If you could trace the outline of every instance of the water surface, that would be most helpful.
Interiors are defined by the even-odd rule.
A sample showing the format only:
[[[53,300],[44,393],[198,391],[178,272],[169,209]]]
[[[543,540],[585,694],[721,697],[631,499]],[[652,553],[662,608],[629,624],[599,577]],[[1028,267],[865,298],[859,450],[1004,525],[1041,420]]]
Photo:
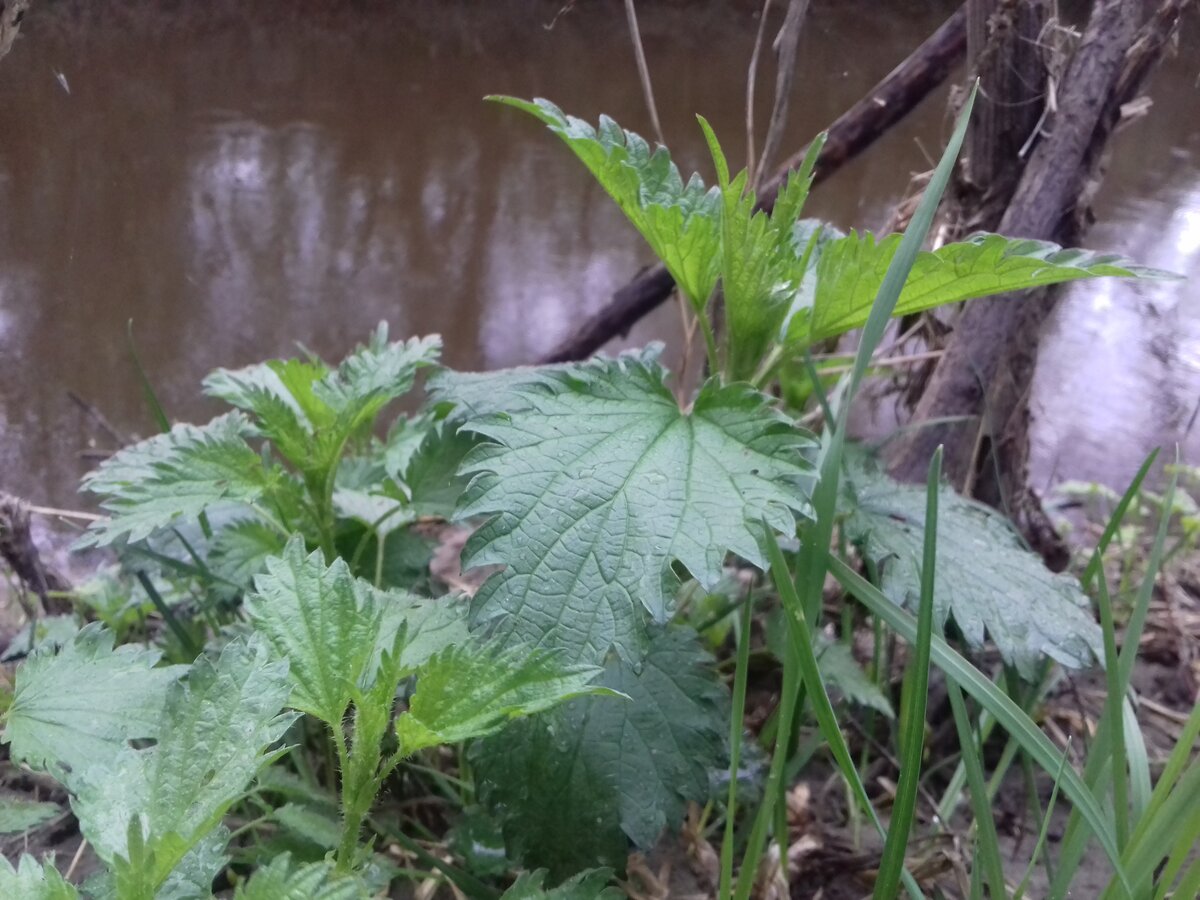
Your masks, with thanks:
[[[512,110],[481,102],[486,93],[545,96],[585,118],[607,112],[644,135],[650,132],[620,4],[594,0],[555,18],[561,2],[371,2],[183,5],[130,0],[107,6],[47,1],[33,7],[20,43],[0,65],[0,486],[44,503],[73,504],[87,449],[112,447],[113,440],[68,397],[74,391],[125,437],[152,431],[123,339],[131,319],[144,363],[171,416],[200,422],[217,410],[196,389],[206,371],[293,352],[297,342],[334,360],[385,319],[396,336],[440,332],[449,364],[480,369],[533,361],[652,259],[634,232],[568,153],[538,125]],[[1121,482],[1148,445],[1184,434],[1200,394],[1200,304],[1194,287],[1145,290],[1109,286],[1077,290],[1057,316],[1046,350],[1056,356],[1037,395],[1039,473]],[[1200,125],[1196,54],[1185,49],[1154,83],[1155,109],[1121,137],[1088,245],[1135,254],[1149,264],[1200,274]],[[745,72],[757,25],[755,4],[696,2],[641,5],[642,27],[668,141],[685,167],[708,169],[693,113],[709,117],[739,164],[743,153]],[[954,2],[814,3],[783,144],[790,153],[857,99],[945,18]],[[845,227],[878,225],[949,133],[943,93],[815,193],[809,211]],[[624,344],[676,338],[676,312],[667,306],[637,327]],[[764,122],[773,74],[760,77]],[[1184,47],[1200,48],[1194,28]]]

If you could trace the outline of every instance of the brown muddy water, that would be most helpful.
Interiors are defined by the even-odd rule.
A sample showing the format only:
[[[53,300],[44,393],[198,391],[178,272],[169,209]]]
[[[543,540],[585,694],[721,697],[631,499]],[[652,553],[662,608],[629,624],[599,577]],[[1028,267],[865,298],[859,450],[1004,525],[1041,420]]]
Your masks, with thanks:
[[[650,133],[620,3],[587,0],[553,21],[561,2],[340,2],[191,4],[130,0],[110,4],[38,0],[14,51],[0,65],[0,487],[45,504],[72,505],[88,452],[115,444],[69,397],[77,393],[127,438],[151,430],[124,340],[131,319],[143,362],[171,417],[200,422],[217,410],[197,395],[204,373],[294,351],[296,342],[336,359],[383,318],[396,336],[440,331],[456,367],[497,367],[536,360],[651,258],[639,238],[568,153],[535,123],[480,99],[488,93],[546,96],[582,117],[607,112],[643,134]],[[1145,288],[1108,283],[1080,288],[1064,303],[1048,337],[1035,401],[1038,477],[1098,479],[1120,486],[1151,446],[1184,440],[1185,454],[1200,463],[1200,430],[1191,427],[1200,398],[1200,39],[1195,23],[1154,83],[1152,112],[1121,135],[1087,244],[1194,276],[1190,283]],[[759,3],[641,2],[642,28],[667,138],[685,168],[707,169],[694,112],[708,116],[736,159],[743,141],[745,76]],[[935,28],[956,4],[939,0],[818,2],[805,31],[785,147],[789,153],[853,102]],[[809,211],[843,226],[878,226],[949,133],[943,93],[814,194]],[[666,307],[637,328],[625,344],[677,337],[676,313]],[[763,122],[774,75],[760,75]]]

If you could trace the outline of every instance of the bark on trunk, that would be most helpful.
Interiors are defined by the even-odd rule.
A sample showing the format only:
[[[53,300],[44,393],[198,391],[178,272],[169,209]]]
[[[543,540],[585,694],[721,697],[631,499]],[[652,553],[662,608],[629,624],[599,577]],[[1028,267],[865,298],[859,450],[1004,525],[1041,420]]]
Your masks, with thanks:
[[[974,417],[979,426],[935,425],[913,429],[895,445],[889,459],[892,475],[911,482],[923,479],[930,456],[939,444],[945,446],[944,469],[955,484],[978,482],[975,493],[991,503],[1005,502],[1018,524],[1035,545],[1058,556],[1060,550],[1038,502],[1027,486],[1028,400],[1042,326],[1057,300],[1054,291],[1035,291],[1020,296],[970,302],[959,319],[950,342],[913,414],[915,425],[943,417]],[[1104,0],[1096,6],[1081,43],[1072,56],[1057,97],[1057,111],[1047,125],[1049,132],[1036,146],[997,229],[1006,235],[1077,244],[1085,226],[1086,198],[1099,176],[1099,162],[1109,137],[1120,116],[1120,107],[1139,90],[1173,31],[1186,0],[1166,0],[1139,32],[1140,4],[1126,0]]]
[[[28,8],[30,0],[0,0],[0,59],[4,58],[10,50],[17,36],[23,18]]]

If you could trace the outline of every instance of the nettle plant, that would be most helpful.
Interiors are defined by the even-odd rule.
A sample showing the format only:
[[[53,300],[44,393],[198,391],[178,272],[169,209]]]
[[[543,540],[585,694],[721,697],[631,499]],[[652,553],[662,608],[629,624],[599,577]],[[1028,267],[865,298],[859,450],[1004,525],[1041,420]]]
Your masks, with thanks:
[[[0,894],[36,897],[208,897],[222,871],[242,898],[367,896],[399,874],[393,859],[373,851],[374,836],[409,840],[372,816],[380,793],[403,772],[430,773],[473,818],[492,822],[511,866],[546,869],[521,876],[505,897],[598,897],[633,845],[647,848],[683,819],[687,802],[713,800],[722,769],[740,779],[740,689],[734,704],[678,598],[727,589],[730,570],[779,563],[778,537],[800,542],[798,582],[823,584],[830,539],[838,525],[894,604],[915,609],[920,582],[926,491],[894,483],[860,454],[842,454],[845,415],[835,414],[821,440],[796,426],[795,413],[763,389],[814,343],[867,324],[858,365],[838,399],[847,407],[887,318],[977,296],[1099,275],[1157,277],[1121,259],[988,234],[918,253],[941,187],[935,186],[907,236],[840,235],[801,217],[820,141],[782,189],[771,213],[758,212],[744,173],[732,177],[711,129],[701,120],[719,177],[715,187],[682,178],[667,153],[604,118],[596,129],[546,103],[503,99],[549,124],[608,191],[673,275],[706,337],[709,377],[681,406],[655,348],[574,364],[473,374],[438,368],[438,338],[389,342],[385,327],[335,368],[308,357],[212,373],[204,389],[235,408],[202,426],[182,425],[117,453],[84,481],[108,512],[84,543],[115,549],[130,580],[122,605],[107,590],[91,611],[103,620],[38,647],[18,671],[3,733],[13,759],[58,778],[107,874],[75,889],[47,862],[0,863]],[[1075,667],[1092,662],[1099,634],[1077,581],[1047,573],[994,512],[943,489],[935,616],[974,649],[990,634],[1005,662],[1028,675],[1047,657]],[[470,601],[444,595],[430,565],[437,522],[479,524],[463,553],[464,567],[499,566]],[[823,680],[890,714],[889,703],[840,645],[813,638]],[[411,390],[420,369],[430,369],[426,407],[379,430],[384,408]],[[482,868],[470,873],[424,855],[468,895],[497,897]],[[821,610],[811,591],[785,617],[814,635]],[[963,136],[961,124],[938,172],[942,187]],[[446,775],[443,745],[460,745],[456,778]],[[167,624],[160,634],[142,626],[152,610]],[[151,635],[161,650],[129,641]]]

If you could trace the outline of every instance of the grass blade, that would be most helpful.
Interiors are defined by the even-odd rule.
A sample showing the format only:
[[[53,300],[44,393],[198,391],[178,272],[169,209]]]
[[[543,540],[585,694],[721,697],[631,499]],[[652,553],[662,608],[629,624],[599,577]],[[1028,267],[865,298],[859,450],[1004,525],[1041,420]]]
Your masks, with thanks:
[[[1170,516],[1164,515],[1160,522],[1148,559],[1146,575],[1139,589],[1127,627],[1117,667],[1120,696],[1124,696],[1127,691],[1156,578],[1162,561]],[[1048,893],[1051,898],[1065,897],[1086,848],[1087,834],[1080,830],[1079,808],[1075,808],[1069,817],[1059,855],[1059,869]],[[1101,774],[1110,767],[1111,758],[1108,753],[1092,752],[1085,766],[1083,780],[1094,790],[1105,784]],[[1120,719],[1114,720],[1106,713],[1098,724],[1095,747],[1102,748],[1111,746],[1110,731],[1124,727]],[[1172,473],[1164,498],[1164,510],[1172,509],[1178,473]],[[1125,501],[1135,493],[1131,485],[1113,517],[1116,522],[1118,511],[1123,516],[1128,505]],[[1142,478],[1153,458],[1152,454],[1138,474]],[[1099,548],[1093,557],[1093,563],[1100,557]]]
[[[1016,703],[940,637],[934,636],[931,643],[931,659],[951,679],[985,708],[1033,759],[1047,772],[1058,770],[1059,751]],[[893,603],[840,558],[830,557],[830,571],[843,587],[890,627],[908,641],[916,641],[917,624],[911,615]],[[1121,858],[1107,814],[1077,772],[1068,767],[1063,773],[1063,791],[1097,838],[1121,880],[1125,882]]]
[[[1043,818],[1038,837],[1030,857],[1030,861],[1022,880],[1014,894],[1012,900],[1019,900],[1023,897],[1036,866],[1037,861],[1045,845],[1049,831],[1050,824],[1056,804],[1063,773],[1067,764],[1069,747],[1063,752],[1059,768],[1055,776],[1052,791]],[[1002,897],[1003,891],[994,895]]]
[[[1102,573],[1098,580],[1098,599],[1105,654],[1104,660],[1106,683],[1105,716],[1111,723],[1122,723],[1122,727],[1110,727],[1107,733],[1107,746],[1095,745],[1092,751],[1105,753],[1112,761],[1112,784],[1115,832],[1118,847],[1123,851],[1128,842],[1130,832],[1128,790],[1128,774],[1125,745],[1125,730],[1123,723],[1124,692],[1121,685],[1117,651],[1115,626],[1107,580]]]
[[[976,83],[968,96],[950,140],[909,224],[885,276],[864,328],[849,379],[839,399],[836,420],[828,422],[824,434],[819,478],[811,499],[816,521],[806,531],[802,545],[797,586],[814,628],[819,622],[821,593],[828,564],[828,549],[832,539],[842,458],[849,412],[859,385],[882,338],[905,282],[932,225],[935,213],[950,178],[965,136],[970,114],[978,88]]]
[[[1001,853],[988,790],[982,764],[981,753],[960,688],[952,679],[947,679],[946,685],[962,753],[962,760],[976,825],[976,850],[977,868],[982,869],[982,876],[989,888],[991,897],[1005,897],[1005,885]]]
[[[785,609],[790,643],[807,693],[812,701],[818,724],[839,769],[861,809],[869,817],[879,834],[887,840],[887,832],[870,801],[856,768],[820,675],[819,667],[815,653],[813,635],[805,615],[804,609],[790,577],[786,563],[773,532],[768,530],[767,546],[772,575]],[[915,881],[909,873],[902,871],[901,878],[910,895],[915,898],[923,896]]]
[[[930,462],[927,481],[927,496],[917,633],[913,659],[906,677],[904,715],[901,724],[901,767],[893,811],[874,892],[876,900],[886,900],[897,893],[915,813],[923,752],[933,618],[936,561],[938,498],[941,476],[942,450],[939,446]]]
[[[128,351],[139,380],[147,407],[151,414],[159,431],[164,433],[170,431],[171,425],[142,364],[136,348],[133,331],[133,319],[127,321],[127,329],[126,334]]]
[[[726,807],[726,819],[720,859],[721,864],[719,890],[720,900],[727,900],[731,895],[738,779],[739,772],[749,657],[752,602],[752,592],[748,592],[741,612],[737,651],[730,724],[730,779]]]

